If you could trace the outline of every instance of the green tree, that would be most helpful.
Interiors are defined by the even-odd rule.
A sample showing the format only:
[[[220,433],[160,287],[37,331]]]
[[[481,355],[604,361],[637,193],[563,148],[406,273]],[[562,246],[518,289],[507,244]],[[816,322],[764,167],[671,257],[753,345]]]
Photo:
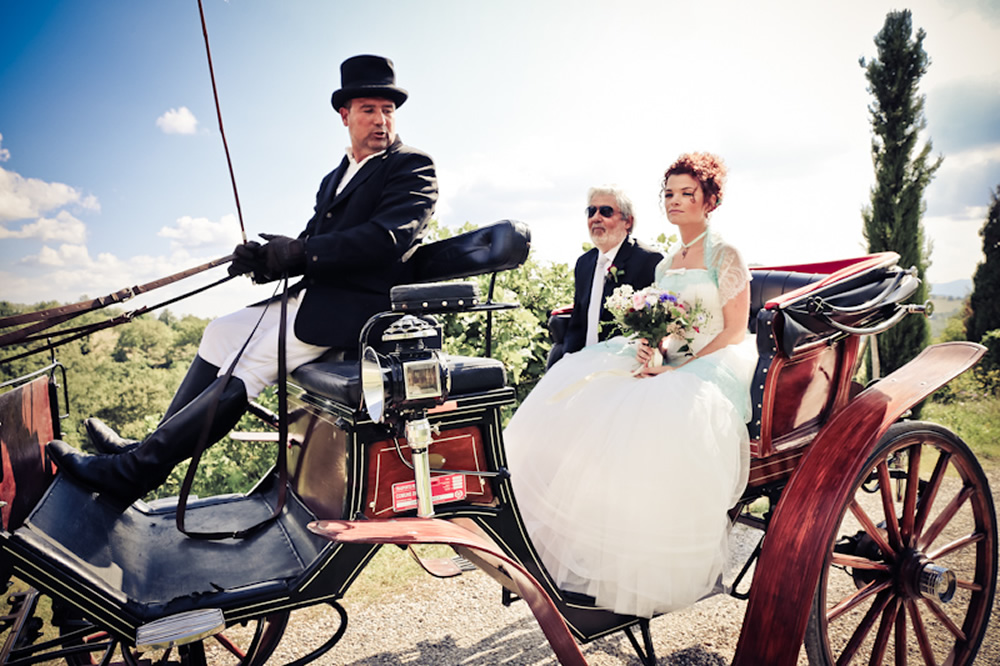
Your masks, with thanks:
[[[918,93],[919,80],[926,72],[931,60],[922,47],[925,31],[919,28],[914,38],[910,10],[889,12],[882,29],[875,38],[878,54],[872,61],[861,60],[874,100],[869,107],[873,132],[872,151],[876,182],[871,191],[870,205],[863,210],[864,233],[870,252],[892,251],[898,253],[902,267],[915,267],[922,282],[911,301],[922,302],[927,298],[925,273],[930,261],[921,219],[924,207],[923,193],[942,161],[941,157],[930,161],[931,144],[929,140],[916,152],[920,133],[927,125],[923,115],[924,97]],[[929,342],[929,325],[923,317],[909,317],[878,337],[878,350],[883,374],[887,374],[908,362]]]
[[[991,194],[991,202],[986,219],[979,233],[983,240],[984,261],[978,264],[973,280],[973,291],[970,297],[969,315],[965,323],[966,339],[977,342],[981,341],[986,333],[1000,328],[1000,184]]]

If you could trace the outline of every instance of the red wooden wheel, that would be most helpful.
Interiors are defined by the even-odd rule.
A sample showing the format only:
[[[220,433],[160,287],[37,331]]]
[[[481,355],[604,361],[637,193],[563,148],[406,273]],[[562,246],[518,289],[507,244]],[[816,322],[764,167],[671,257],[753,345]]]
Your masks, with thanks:
[[[815,596],[805,640],[810,664],[948,664],[954,666],[972,664],[984,635],[993,602],[997,573],[997,541],[995,508],[983,470],[964,442],[944,427],[922,422],[900,422],[890,427],[863,468],[843,508],[837,528],[829,536],[829,548]]]
[[[187,666],[222,666],[228,664],[235,666],[258,666],[265,663],[274,651],[282,637],[289,618],[289,612],[285,611],[252,620],[243,625],[230,626],[222,633],[188,645],[152,652],[140,653],[131,647],[120,643],[84,620],[71,620],[59,627],[67,647],[88,645],[93,650],[66,655],[65,660],[69,666],[88,666],[92,664],[101,664],[135,666],[149,666],[156,664]]]

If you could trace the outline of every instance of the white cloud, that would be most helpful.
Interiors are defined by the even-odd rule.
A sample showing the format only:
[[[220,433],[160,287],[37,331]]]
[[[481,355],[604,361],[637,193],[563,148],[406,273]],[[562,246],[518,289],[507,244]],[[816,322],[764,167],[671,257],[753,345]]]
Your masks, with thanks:
[[[83,196],[79,190],[62,183],[51,183],[33,178],[24,178],[20,174],[0,168],[0,223],[7,221],[35,218],[48,211],[74,204],[89,210],[100,210],[100,205],[96,197],[92,195]]]
[[[19,230],[11,230],[0,226],[0,238],[37,238],[44,242],[51,241],[63,241],[74,244],[82,244],[86,238],[86,225],[66,211],[61,211],[53,218],[40,218],[35,222],[23,225]]]
[[[4,162],[9,160],[10,156],[9,150],[2,148],[2,144],[3,136],[0,132],[0,162]]]
[[[175,225],[171,227],[162,227],[157,234],[159,237],[171,239],[171,247],[174,249],[224,246],[228,247],[235,246],[240,240],[237,220],[234,215],[225,215],[217,223],[205,218],[194,218],[190,216],[185,216],[177,219]]]
[[[171,108],[156,120],[156,124],[165,134],[195,134],[197,130],[198,121],[192,112],[186,107],[183,106],[178,109]]]
[[[85,245],[63,244],[57,250],[43,245],[38,255],[31,255],[20,260],[24,264],[36,264],[44,266],[61,267],[67,266],[92,267],[92,261]]]

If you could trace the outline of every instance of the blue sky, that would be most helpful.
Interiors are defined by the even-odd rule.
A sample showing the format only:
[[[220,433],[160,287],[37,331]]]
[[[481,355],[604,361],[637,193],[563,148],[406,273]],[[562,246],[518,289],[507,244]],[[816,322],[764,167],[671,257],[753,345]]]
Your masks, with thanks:
[[[572,263],[587,239],[583,210],[588,186],[612,182],[624,186],[637,205],[637,236],[650,240],[669,227],[658,205],[658,176],[679,153],[694,150],[718,151],[731,167],[728,194],[712,223],[757,264],[782,264],[842,258],[864,253],[860,216],[872,183],[867,84],[857,58],[875,56],[874,37],[894,3],[850,0],[838,3],[717,1],[709,4],[668,0],[603,2],[471,1],[379,2],[204,0],[222,109],[248,232],[299,233],[309,217],[319,181],[341,159],[348,137],[328,99],[339,83],[339,62],[356,53],[381,53],[395,60],[399,84],[412,93],[396,120],[403,140],[432,154],[438,166],[441,195],[436,217],[450,227],[514,217],[531,225],[538,258]],[[0,1],[0,298],[19,302],[70,301],[138,284],[228,253],[239,239],[232,193],[215,115],[196,0]],[[992,191],[1000,182],[1000,3],[996,0],[919,0],[909,4],[933,62],[920,87],[926,98],[927,135],[945,162],[926,194],[925,228],[933,244],[931,282],[970,278],[981,255],[980,229]],[[241,280],[171,307],[211,317],[258,297],[262,289]]]

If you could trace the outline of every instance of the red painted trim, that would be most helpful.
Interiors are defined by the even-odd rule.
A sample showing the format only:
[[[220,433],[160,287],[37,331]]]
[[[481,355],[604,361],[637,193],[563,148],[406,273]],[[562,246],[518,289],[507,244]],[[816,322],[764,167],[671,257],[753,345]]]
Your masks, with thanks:
[[[819,281],[785,293],[765,304],[765,309],[773,309],[785,303],[798,298],[807,293],[881,266],[895,265],[900,257],[895,252],[883,252],[852,259],[811,264],[806,264],[776,267],[756,267],[750,270],[779,270],[821,274],[828,273],[827,277],[823,278]]]

